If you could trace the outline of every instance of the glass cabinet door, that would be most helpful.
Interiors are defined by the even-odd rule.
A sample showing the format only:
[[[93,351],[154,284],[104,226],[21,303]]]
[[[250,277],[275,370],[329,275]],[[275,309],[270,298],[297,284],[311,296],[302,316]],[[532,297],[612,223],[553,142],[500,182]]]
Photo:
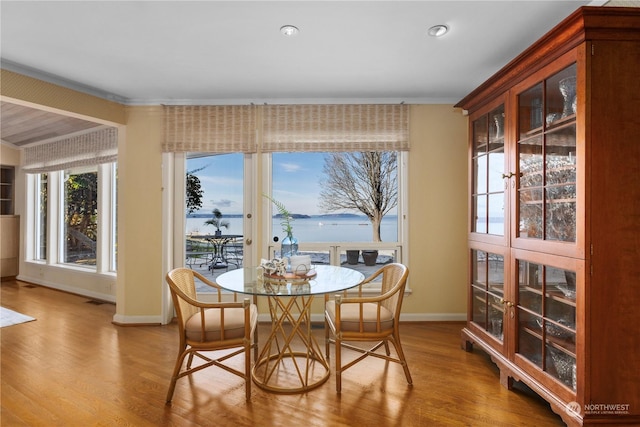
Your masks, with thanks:
[[[503,174],[505,170],[504,105],[502,105],[473,121],[472,129],[473,135],[472,159],[473,163],[473,189],[472,193],[473,219],[470,231],[477,233],[490,234],[503,236],[505,232],[505,186]]]
[[[499,340],[503,340],[503,336],[504,306],[503,302],[504,296],[504,257],[501,255],[478,250],[471,250],[472,279],[471,288],[472,299],[471,306],[471,314],[472,320],[479,328],[484,330]]]
[[[518,276],[517,331],[517,345],[516,352],[574,391],[576,390],[576,276],[575,272],[525,261],[517,260]]]
[[[517,135],[518,171],[517,220],[519,237],[569,242],[575,242],[576,234],[576,65],[574,64],[518,95],[518,130]]]

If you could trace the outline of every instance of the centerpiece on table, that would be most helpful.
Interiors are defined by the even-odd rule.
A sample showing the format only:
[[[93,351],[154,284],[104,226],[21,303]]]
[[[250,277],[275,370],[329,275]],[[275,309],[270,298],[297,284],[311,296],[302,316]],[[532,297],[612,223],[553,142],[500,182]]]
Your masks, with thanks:
[[[293,236],[292,223],[294,219],[292,215],[283,204],[267,195],[263,195],[272,202],[277,209],[283,230],[286,235],[282,240],[281,245],[281,258],[290,258],[298,254],[298,240]]]
[[[287,279],[306,279],[315,276],[315,271],[312,271],[311,264],[311,257],[308,255],[298,255],[298,241],[293,235],[292,223],[294,219],[293,216],[283,204],[267,195],[263,195],[274,204],[278,211],[285,236],[282,240],[281,245],[281,258],[276,260],[268,261],[263,260],[262,266],[264,267],[265,274],[273,278],[274,274],[270,270],[279,267],[279,262],[283,259],[286,267],[288,259],[289,269],[283,274],[276,273],[275,275]]]

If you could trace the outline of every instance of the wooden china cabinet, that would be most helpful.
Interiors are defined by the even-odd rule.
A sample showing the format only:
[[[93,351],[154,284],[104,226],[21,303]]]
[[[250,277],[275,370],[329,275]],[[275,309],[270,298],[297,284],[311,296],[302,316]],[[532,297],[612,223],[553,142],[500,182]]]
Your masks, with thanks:
[[[485,350],[500,369],[500,382],[510,389],[514,380],[522,381],[543,397],[568,425],[640,425],[640,8],[584,7],[575,12],[456,105],[469,113],[470,188],[468,322],[462,333],[463,347],[470,352],[475,344]]]

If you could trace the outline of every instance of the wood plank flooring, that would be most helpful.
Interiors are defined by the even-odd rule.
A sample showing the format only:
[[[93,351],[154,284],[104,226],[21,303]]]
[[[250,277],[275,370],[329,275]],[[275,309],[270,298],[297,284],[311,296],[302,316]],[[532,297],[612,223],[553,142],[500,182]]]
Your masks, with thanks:
[[[1,283],[1,306],[36,317],[37,321],[1,328],[1,402],[0,425],[5,426],[307,426],[492,426],[563,426],[562,421],[545,402],[523,385],[510,392],[499,385],[499,371],[480,349],[468,354],[460,348],[461,323],[406,323],[401,326],[402,341],[414,381],[413,387],[408,387],[401,366],[376,359],[361,362],[343,374],[342,394],[336,394],[334,375],[320,387],[305,394],[279,395],[266,392],[253,385],[251,402],[245,402],[242,380],[222,370],[210,368],[178,381],[172,405],[165,405],[165,398],[178,344],[177,325],[120,327],[110,323],[116,307],[111,304],[95,304],[90,299],[16,281]],[[325,335],[322,328],[314,328],[322,347]],[[269,324],[259,324],[260,337],[267,335]]]

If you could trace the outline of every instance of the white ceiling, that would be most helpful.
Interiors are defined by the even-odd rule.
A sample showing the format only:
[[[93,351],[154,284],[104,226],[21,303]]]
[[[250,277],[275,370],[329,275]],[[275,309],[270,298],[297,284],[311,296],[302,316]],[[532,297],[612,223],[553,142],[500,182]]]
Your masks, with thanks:
[[[1,0],[1,67],[131,105],[154,104],[198,104],[359,102],[454,103],[458,101],[581,5],[602,5],[603,1],[578,0],[528,1],[131,1],[13,1]],[[440,38],[427,37],[427,28],[437,24],[448,24],[451,32]],[[301,29],[298,36],[289,39],[280,34],[279,27],[290,23]]]

